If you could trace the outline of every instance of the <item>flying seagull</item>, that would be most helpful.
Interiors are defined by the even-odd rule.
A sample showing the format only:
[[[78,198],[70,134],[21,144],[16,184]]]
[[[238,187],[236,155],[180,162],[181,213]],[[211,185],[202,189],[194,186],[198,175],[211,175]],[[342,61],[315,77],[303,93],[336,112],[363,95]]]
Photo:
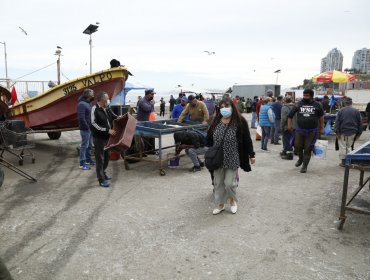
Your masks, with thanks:
[[[203,51],[209,55],[214,55],[215,53],[216,52],[207,51]]]
[[[57,49],[62,49],[62,47],[58,46],[57,45]]]
[[[281,73],[281,69],[277,69],[279,70],[274,71],[274,73]]]
[[[19,29],[26,35],[28,35],[26,31],[21,27],[19,25]]]

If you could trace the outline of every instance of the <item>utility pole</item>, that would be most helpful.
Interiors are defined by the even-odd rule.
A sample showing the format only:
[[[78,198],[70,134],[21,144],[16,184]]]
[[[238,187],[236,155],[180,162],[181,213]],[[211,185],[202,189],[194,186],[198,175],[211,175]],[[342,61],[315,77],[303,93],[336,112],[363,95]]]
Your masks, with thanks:
[[[4,49],[5,65],[5,69],[6,79],[7,89],[9,89],[9,80],[8,75],[7,60],[6,44],[5,40],[4,42],[0,42],[0,43],[4,45]]]
[[[57,76],[58,86],[61,82],[61,78],[60,80],[61,73],[60,68],[60,61],[61,51],[62,50],[58,49],[54,52],[56,53],[54,54],[58,56],[57,61]]]

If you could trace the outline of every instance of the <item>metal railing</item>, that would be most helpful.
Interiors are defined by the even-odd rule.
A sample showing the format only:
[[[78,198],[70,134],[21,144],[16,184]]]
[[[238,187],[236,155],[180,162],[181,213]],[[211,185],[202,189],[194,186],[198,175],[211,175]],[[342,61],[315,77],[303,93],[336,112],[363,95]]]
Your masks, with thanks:
[[[0,85],[7,88],[11,91],[11,90],[14,85],[17,95],[18,101],[22,101],[32,97],[34,97],[42,93],[48,89],[50,89],[48,85],[49,81],[16,81],[4,79],[0,79]]]

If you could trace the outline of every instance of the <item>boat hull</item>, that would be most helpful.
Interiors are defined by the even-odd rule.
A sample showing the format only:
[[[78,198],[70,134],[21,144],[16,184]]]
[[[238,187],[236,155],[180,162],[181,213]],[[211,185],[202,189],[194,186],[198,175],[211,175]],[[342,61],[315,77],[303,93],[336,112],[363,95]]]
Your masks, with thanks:
[[[77,79],[53,88],[41,95],[16,105],[12,108],[8,114],[8,119],[21,120],[25,122],[26,127],[36,130],[73,129],[78,127],[77,108],[78,100],[84,90],[88,88],[94,90],[95,94],[104,91],[112,98],[123,90],[127,76],[127,69],[120,68],[114,68]]]

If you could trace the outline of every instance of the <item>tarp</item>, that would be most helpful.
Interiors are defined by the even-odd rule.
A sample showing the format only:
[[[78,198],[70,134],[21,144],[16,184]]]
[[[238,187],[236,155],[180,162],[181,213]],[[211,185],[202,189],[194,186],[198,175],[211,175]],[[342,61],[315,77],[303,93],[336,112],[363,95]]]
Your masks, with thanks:
[[[126,97],[127,93],[131,90],[142,90],[154,88],[142,84],[138,82],[126,82],[125,87],[123,90],[114,97],[113,97],[111,101],[111,105],[125,105],[126,103]]]

